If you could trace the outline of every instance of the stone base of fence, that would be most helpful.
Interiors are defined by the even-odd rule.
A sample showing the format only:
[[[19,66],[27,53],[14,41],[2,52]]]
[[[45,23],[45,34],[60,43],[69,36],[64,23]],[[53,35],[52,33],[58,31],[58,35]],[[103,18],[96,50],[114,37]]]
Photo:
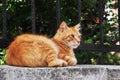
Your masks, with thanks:
[[[4,66],[0,66],[0,80],[120,80],[120,66],[106,65],[81,65],[65,67],[56,67],[58,68],[52,67],[37,67],[33,68],[27,67],[17,67],[13,66],[3,65]]]

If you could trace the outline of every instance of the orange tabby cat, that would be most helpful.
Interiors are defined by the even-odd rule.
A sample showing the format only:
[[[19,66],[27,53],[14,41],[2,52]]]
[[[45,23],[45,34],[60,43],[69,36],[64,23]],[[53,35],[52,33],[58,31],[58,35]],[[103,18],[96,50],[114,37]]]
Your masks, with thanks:
[[[62,66],[73,66],[77,64],[77,61],[74,54],[73,49],[78,47],[80,43],[80,39],[81,35],[79,32],[80,26],[79,24],[75,26],[71,27],[68,27],[66,23],[64,22],[63,21],[60,25],[59,30],[58,28],[57,32],[54,37],[50,39],[46,37],[41,35],[29,34],[23,34],[19,36],[18,35],[15,39],[9,46],[6,53],[7,53],[6,58],[6,63],[10,65],[19,66],[28,66],[32,67],[43,66],[51,66],[55,67]]]

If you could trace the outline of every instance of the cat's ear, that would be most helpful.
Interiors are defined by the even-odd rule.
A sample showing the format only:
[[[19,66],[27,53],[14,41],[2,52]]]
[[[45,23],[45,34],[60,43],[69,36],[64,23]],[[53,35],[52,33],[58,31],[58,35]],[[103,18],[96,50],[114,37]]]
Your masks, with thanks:
[[[81,24],[79,23],[73,27],[77,30],[81,30]]]
[[[62,32],[66,31],[68,29],[67,24],[66,22],[62,21],[62,23],[60,25],[59,30]]]

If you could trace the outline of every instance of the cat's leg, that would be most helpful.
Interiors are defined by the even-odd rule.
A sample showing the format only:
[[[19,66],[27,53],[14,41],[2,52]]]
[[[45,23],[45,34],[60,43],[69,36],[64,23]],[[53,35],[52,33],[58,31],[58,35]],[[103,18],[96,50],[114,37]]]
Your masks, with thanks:
[[[67,61],[69,66],[73,66],[77,64],[77,59],[75,57],[67,56],[65,57],[65,61]]]
[[[65,60],[68,64],[69,66],[73,66],[77,64],[77,60],[75,56],[69,56],[64,54],[60,54],[59,57],[61,59]]]
[[[61,59],[56,59],[52,61],[48,64],[48,66],[53,67],[63,67],[68,65],[67,62]]]
[[[58,59],[56,54],[54,53],[52,54],[48,56],[47,55],[47,60],[48,66],[53,67],[60,67],[67,66],[69,64],[67,62],[61,59]]]

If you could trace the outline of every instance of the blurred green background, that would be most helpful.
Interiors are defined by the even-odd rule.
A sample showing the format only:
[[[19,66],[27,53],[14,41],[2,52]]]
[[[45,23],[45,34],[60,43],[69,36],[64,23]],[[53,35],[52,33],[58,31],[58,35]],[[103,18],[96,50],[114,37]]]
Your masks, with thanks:
[[[7,37],[9,38],[13,38],[18,35],[24,33],[29,33],[33,32],[30,30],[32,29],[31,24],[31,4],[30,0],[6,0],[7,2],[7,34],[8,32]],[[91,44],[91,43],[95,44],[99,44],[100,42],[100,29],[99,22],[100,24],[99,13],[99,5],[98,0],[81,0],[81,14],[82,34],[82,42],[87,44]],[[50,36],[48,37],[52,37],[55,33],[57,28],[56,25],[56,0],[35,0],[35,12],[36,18],[35,16],[36,24],[36,33],[39,34],[44,34]],[[102,24],[104,31],[103,30],[104,38],[104,45],[109,45],[118,44],[118,35],[118,15],[117,13],[118,5],[116,0],[102,0],[103,4],[103,20]],[[119,52],[108,52],[90,51],[80,51],[75,53],[78,60],[78,64],[111,64],[115,65],[116,64],[120,64]],[[60,0],[60,13],[61,11],[60,17],[60,21],[66,21],[68,24],[68,26],[71,26],[76,24],[79,23],[78,14],[79,13],[78,8],[78,0]],[[2,39],[3,38],[2,33],[2,2],[0,2],[0,39]],[[0,49],[0,64],[4,64],[5,60],[5,49],[1,48],[3,49]]]

